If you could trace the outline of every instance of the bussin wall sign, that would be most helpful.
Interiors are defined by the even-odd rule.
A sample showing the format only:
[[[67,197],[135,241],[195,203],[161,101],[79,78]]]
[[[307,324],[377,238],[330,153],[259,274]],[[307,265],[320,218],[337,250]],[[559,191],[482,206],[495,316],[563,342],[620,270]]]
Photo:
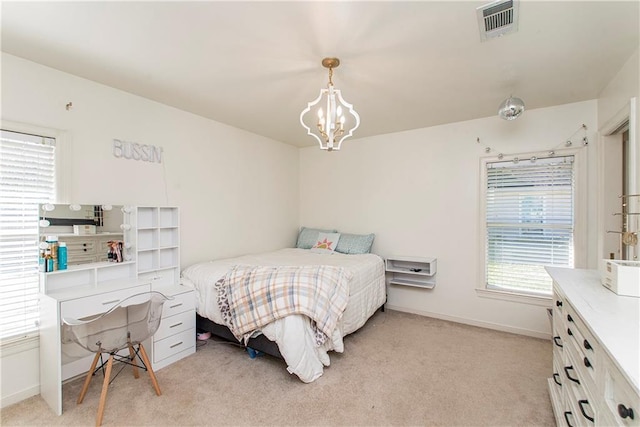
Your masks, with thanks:
[[[113,139],[113,156],[117,158],[123,158],[127,159],[157,163],[162,163],[163,148],[157,146],[126,141],[117,139]]]

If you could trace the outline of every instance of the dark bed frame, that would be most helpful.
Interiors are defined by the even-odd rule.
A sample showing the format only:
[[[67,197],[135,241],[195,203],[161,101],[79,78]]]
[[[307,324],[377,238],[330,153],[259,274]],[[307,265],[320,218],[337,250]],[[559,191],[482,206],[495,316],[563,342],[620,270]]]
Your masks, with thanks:
[[[196,327],[198,331],[206,331],[217,337],[250,349],[264,353],[277,358],[283,359],[283,358],[276,343],[271,341],[261,334],[255,337],[249,339],[246,346],[242,342],[238,341],[230,330],[226,326],[218,324],[208,319],[196,314]],[[383,313],[386,301],[379,308]]]
[[[220,325],[208,319],[196,314],[196,328],[199,330],[210,332],[212,335],[233,343],[237,343],[242,346],[282,359],[282,356],[276,343],[268,339],[262,334],[254,338],[250,338],[246,346],[242,342],[238,341],[230,330],[226,326]]]

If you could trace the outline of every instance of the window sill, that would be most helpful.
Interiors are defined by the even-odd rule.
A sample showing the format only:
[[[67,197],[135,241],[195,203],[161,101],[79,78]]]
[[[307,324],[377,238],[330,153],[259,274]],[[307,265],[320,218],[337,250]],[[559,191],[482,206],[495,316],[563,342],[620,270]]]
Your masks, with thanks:
[[[18,338],[9,339],[5,339],[0,341],[0,357],[3,357],[18,354],[25,351],[38,348],[39,346],[39,336],[38,331]]]
[[[552,303],[552,296],[540,296],[520,294],[502,291],[483,289],[478,288],[476,291],[479,297],[489,298],[521,303],[525,304],[541,306],[547,307],[551,307]]]

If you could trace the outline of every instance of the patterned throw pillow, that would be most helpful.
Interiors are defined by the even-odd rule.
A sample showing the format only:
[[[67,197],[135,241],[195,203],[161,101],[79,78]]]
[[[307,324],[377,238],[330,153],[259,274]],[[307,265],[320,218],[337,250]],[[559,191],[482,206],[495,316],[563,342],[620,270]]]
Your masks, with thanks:
[[[334,233],[338,231],[334,229],[318,229],[312,228],[302,227],[299,234],[297,241],[296,247],[302,249],[311,249],[314,245],[318,239],[318,235],[322,232],[327,233]]]
[[[325,253],[330,254],[334,253],[335,249],[340,238],[340,233],[326,233],[320,232],[316,242],[311,249],[311,252],[320,253]]]

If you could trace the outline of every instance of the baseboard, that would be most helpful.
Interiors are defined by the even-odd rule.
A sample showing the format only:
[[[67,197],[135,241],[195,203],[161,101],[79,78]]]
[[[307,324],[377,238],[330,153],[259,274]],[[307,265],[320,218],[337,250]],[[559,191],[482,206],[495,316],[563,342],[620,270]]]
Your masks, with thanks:
[[[551,339],[551,334],[543,332],[520,328],[499,324],[452,316],[439,313],[429,312],[418,310],[413,310],[402,307],[386,304],[385,307],[386,309],[415,314],[423,316],[437,318],[443,320],[474,326],[521,335],[529,336],[542,339]]]
[[[39,385],[36,385],[24,390],[20,391],[8,396],[3,396],[0,400],[0,408],[4,408],[8,406],[19,402],[33,396],[40,394],[40,389]]]

